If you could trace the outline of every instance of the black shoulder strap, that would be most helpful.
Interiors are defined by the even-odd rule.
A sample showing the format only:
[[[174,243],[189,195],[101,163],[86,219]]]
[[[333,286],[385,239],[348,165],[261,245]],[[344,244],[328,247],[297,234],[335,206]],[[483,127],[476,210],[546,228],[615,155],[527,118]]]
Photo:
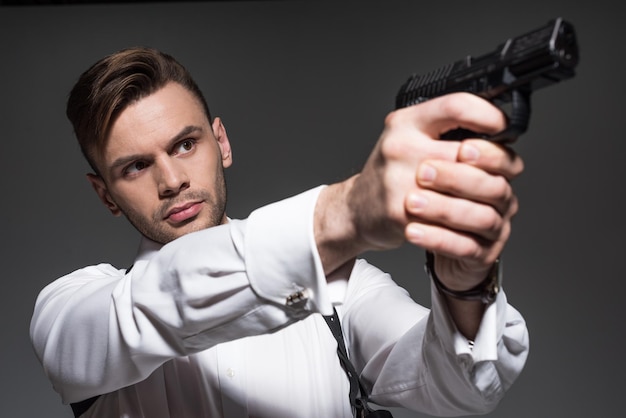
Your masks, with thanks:
[[[75,417],[77,418],[79,417],[89,409],[96,401],[101,395],[97,395],[93,397],[79,402],[73,403],[70,404],[71,407]]]
[[[337,353],[341,364],[350,382],[350,391],[349,395],[353,413],[356,418],[392,418],[391,412],[384,410],[373,410],[369,407],[368,400],[369,396],[359,377],[359,375],[349,358],[345,345],[340,321],[336,309],[334,309],[333,315],[323,316],[337,342]]]

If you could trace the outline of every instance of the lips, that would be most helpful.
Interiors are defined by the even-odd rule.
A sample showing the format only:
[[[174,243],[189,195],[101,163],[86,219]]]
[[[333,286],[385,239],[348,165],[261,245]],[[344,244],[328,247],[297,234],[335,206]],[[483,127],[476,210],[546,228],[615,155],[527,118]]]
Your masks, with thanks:
[[[189,202],[182,205],[179,205],[170,209],[166,214],[165,219],[173,223],[177,224],[185,221],[196,216],[200,211],[202,209],[201,202]]]

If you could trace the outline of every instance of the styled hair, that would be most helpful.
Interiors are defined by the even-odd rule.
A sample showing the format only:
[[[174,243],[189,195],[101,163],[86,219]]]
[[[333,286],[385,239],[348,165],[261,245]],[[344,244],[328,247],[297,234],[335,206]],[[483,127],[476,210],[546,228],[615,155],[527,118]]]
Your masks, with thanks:
[[[122,50],[102,58],[81,75],[71,91],[67,102],[66,115],[72,124],[82,152],[93,170],[98,174],[97,157],[104,152],[112,124],[123,110],[131,104],[156,92],[170,82],[178,83],[194,94],[202,105],[209,121],[211,121],[210,111],[204,96],[186,68],[169,55],[152,48],[136,47]]]

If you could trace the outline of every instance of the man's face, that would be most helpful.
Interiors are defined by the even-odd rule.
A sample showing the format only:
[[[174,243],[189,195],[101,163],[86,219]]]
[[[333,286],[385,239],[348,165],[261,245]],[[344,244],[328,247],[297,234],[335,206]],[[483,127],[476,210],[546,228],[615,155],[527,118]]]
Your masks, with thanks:
[[[225,222],[226,189],[223,170],[232,164],[232,156],[229,141],[220,119],[216,118],[211,126],[197,98],[180,84],[170,83],[153,94],[130,105],[121,113],[112,126],[105,152],[96,160],[102,176],[90,174],[88,178],[104,204],[117,216],[123,213],[134,226],[145,236],[160,243],[166,243],[185,234]]]

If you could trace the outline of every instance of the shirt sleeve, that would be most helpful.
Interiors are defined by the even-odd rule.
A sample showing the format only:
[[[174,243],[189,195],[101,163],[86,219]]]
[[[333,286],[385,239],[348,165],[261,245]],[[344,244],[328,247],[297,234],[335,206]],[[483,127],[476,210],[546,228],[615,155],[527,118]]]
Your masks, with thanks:
[[[388,275],[359,259],[348,284],[348,291],[342,310],[342,321],[353,360],[371,394],[372,401],[385,406],[399,406],[437,416],[453,416],[486,413],[493,410],[523,369],[528,353],[528,332],[522,315],[508,304],[503,291],[487,308],[473,346],[457,330],[441,297],[435,287],[431,285],[432,310],[416,304],[404,289],[396,285]]]
[[[247,220],[233,220],[226,224],[186,235],[164,246],[149,260],[137,260],[128,274],[107,264],[83,268],[57,280],[42,290],[36,301],[30,332],[35,351],[55,389],[66,403],[80,401],[99,394],[110,392],[143,380],[168,359],[197,352],[226,341],[276,331],[312,313],[333,311],[325,285],[325,278],[313,237],[313,211],[321,187],[254,211]]]

